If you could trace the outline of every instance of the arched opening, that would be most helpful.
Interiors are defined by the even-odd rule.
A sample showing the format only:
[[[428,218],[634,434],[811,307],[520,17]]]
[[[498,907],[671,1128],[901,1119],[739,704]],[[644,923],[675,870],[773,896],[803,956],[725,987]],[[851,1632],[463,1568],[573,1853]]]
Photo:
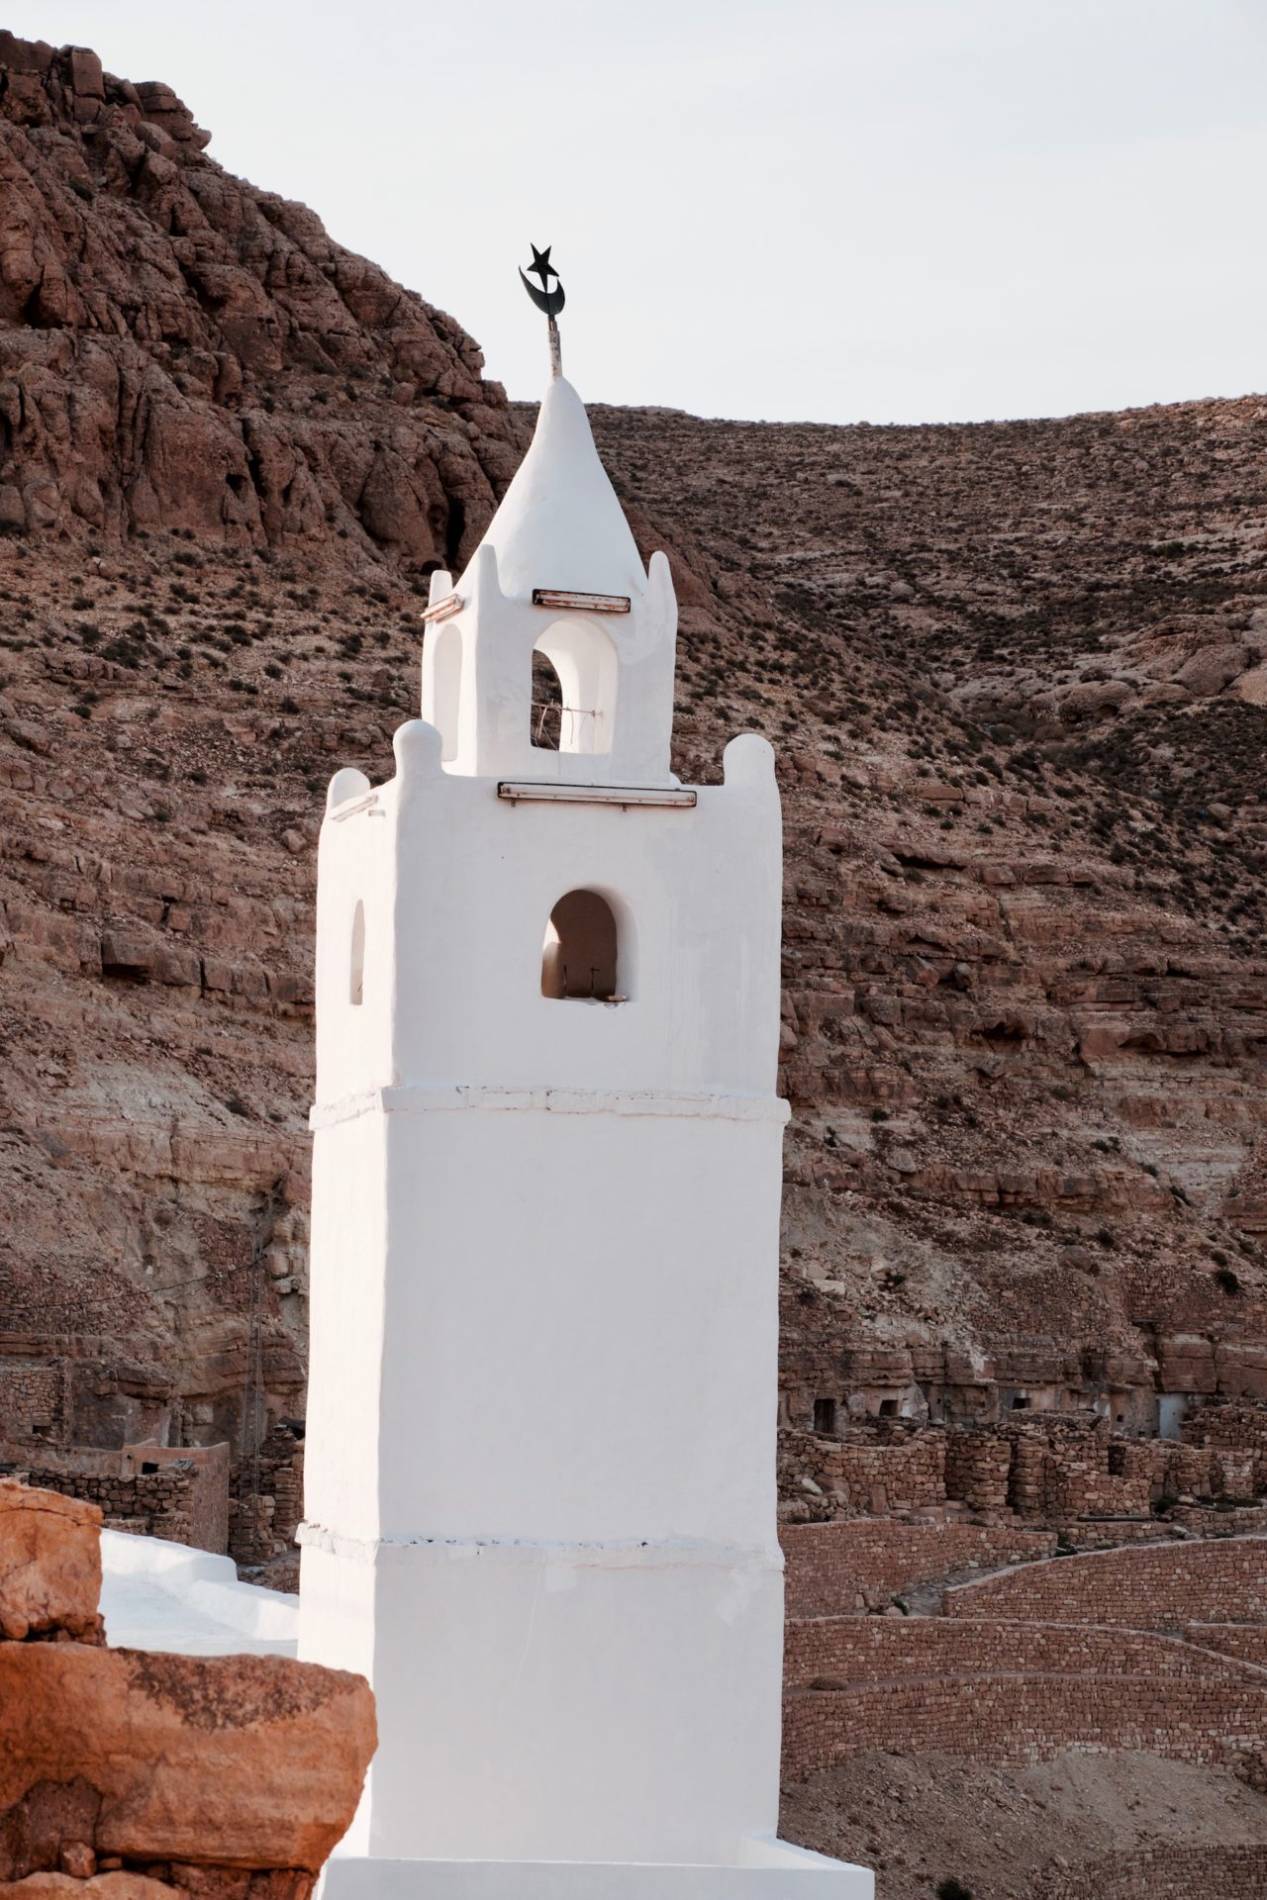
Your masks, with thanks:
[[[541,987],[543,996],[556,1000],[578,1000],[612,1002],[623,1000],[618,992],[618,934],[615,916],[607,901],[593,890],[576,890],[562,897],[551,911],[543,947]]]
[[[365,925],[364,901],[358,900],[355,907],[352,925],[349,970],[349,1002],[356,1007],[362,1004],[364,991]]]
[[[562,686],[557,671],[547,656],[539,650],[534,650],[532,657],[531,736],[533,747],[559,751],[563,710]]]
[[[442,761],[449,762],[457,756],[459,740],[460,696],[462,665],[462,634],[457,626],[441,625],[430,629],[429,637],[434,643],[432,720],[442,735]]]
[[[618,678],[618,659],[615,645],[606,630],[580,615],[552,623],[537,640],[533,656],[533,744],[567,753],[606,754],[612,747]],[[544,660],[558,681],[557,741],[536,737],[538,662]]]

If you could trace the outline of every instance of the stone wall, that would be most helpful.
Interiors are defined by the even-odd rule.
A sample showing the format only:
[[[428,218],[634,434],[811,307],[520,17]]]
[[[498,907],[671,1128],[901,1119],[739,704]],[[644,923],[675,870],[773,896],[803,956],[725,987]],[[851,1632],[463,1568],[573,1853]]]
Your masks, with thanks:
[[[178,1448],[146,1443],[127,1445],[115,1452],[87,1447],[37,1448],[0,1440],[0,1471],[18,1474],[44,1489],[90,1501],[100,1507],[109,1528],[136,1531],[223,1554],[228,1544],[230,1448],[226,1443],[210,1447]]]
[[[1184,1639],[1192,1644],[1222,1653],[1267,1670],[1267,1626],[1195,1622],[1187,1625],[1183,1632]]]
[[[1137,1749],[1183,1760],[1242,1763],[1258,1786],[1267,1724],[1267,1536],[1152,1542],[1078,1555],[1053,1556],[1057,1533],[1007,1525],[854,1522],[784,1528],[789,1618],[785,1644],[784,1776],[792,1782],[847,1755],[875,1749],[904,1754],[934,1749],[999,1764],[1049,1758],[1067,1749]],[[901,1615],[891,1606],[893,1597],[942,1587],[942,1615]],[[1014,1566],[967,1583],[953,1580],[973,1564],[1010,1563]],[[888,1615],[863,1614],[887,1604]]]
[[[1067,1522],[1060,1525],[1058,1534],[1061,1546],[1082,1551],[1111,1548],[1140,1543],[1170,1542],[1174,1539],[1173,1520],[1151,1518],[1134,1522],[1120,1519]],[[1212,1528],[1203,1521],[1200,1527],[1194,1524],[1193,1529],[1200,1535],[1232,1534],[1233,1528],[1253,1530],[1261,1527],[1252,1521],[1254,1513],[1246,1513],[1247,1522],[1242,1526],[1240,1514],[1235,1514],[1236,1522],[1234,1527],[1227,1516],[1220,1515]]]
[[[25,1444],[111,1448],[135,1439],[169,1437],[173,1418],[173,1381],[165,1371],[122,1349],[119,1343],[90,1330],[74,1333],[37,1329],[38,1307],[7,1296],[3,1309],[10,1326],[0,1333],[0,1437]],[[32,1329],[12,1330],[24,1313]]]
[[[1006,1676],[1208,1682],[1254,1687],[1267,1697],[1267,1678],[1259,1680],[1235,1657],[1214,1655],[1175,1638],[1149,1632],[1110,1630],[1079,1625],[1002,1620],[957,1621],[939,1616],[899,1618],[843,1616],[811,1619],[789,1625],[785,1650],[785,1685],[793,1690],[885,1687],[907,1680],[931,1685],[948,1678]]]
[[[1255,1494],[1267,1492],[1267,1410],[1249,1404],[1229,1401],[1201,1409],[1185,1418],[1184,1435],[1191,1444],[1249,1456],[1252,1468],[1252,1488]]]
[[[30,1437],[54,1434],[60,1428],[63,1412],[63,1379],[59,1369],[51,1366],[0,1363],[0,1435]]]
[[[1112,1429],[1105,1419],[1031,1415],[1001,1424],[924,1425],[903,1419],[848,1420],[828,1407],[818,1431],[785,1426],[780,1435],[781,1516],[784,1522],[815,1521],[958,1504],[987,1519],[1010,1513],[1032,1524],[1062,1525],[1097,1520],[1143,1520],[1177,1505],[1246,1504],[1267,1490],[1267,1411],[1231,1404],[1214,1409],[1208,1422],[1193,1423],[1190,1442],[1145,1438]]]
[[[1177,1628],[1195,1620],[1260,1621],[1267,1619],[1267,1538],[1251,1537],[1099,1552],[1031,1564],[949,1589],[943,1607],[948,1618],[1019,1618],[1153,1630]]]
[[[981,1431],[957,1431],[948,1434],[945,1463],[946,1493],[948,1499],[961,1502],[978,1511],[994,1513],[1003,1511],[1009,1503],[1008,1491],[1013,1448],[1007,1439]]]
[[[782,1417],[789,1426],[811,1428],[816,1405],[828,1400],[851,1422],[887,1415],[920,1422],[1006,1426],[1023,1417],[1099,1419],[1147,1437],[1159,1431],[1162,1397],[1187,1401],[1189,1417],[1209,1404],[1233,1406],[1267,1399],[1267,1349],[1255,1338],[1237,1339],[1202,1332],[1161,1334],[1146,1349],[1106,1351],[1088,1338],[1073,1344],[1048,1337],[997,1345],[993,1351],[966,1351],[950,1343],[913,1340],[905,1346],[877,1342],[850,1332],[825,1333],[804,1310],[784,1315],[785,1319],[781,1373]],[[1061,1264],[1068,1271],[1087,1272],[1094,1263],[1085,1248],[1069,1248]],[[789,1178],[797,1178],[796,1158],[789,1159]]]
[[[27,1463],[0,1463],[0,1474],[17,1477],[30,1485],[93,1503],[100,1508],[106,1527],[141,1533],[188,1545],[193,1543],[195,1468],[174,1463],[157,1472],[123,1476],[117,1473],[74,1472]]]
[[[1045,1440],[1028,1433],[1014,1438],[1007,1500],[1020,1515],[1047,1521],[1083,1517],[1148,1517],[1155,1492],[1150,1461],[1135,1454],[1149,1449],[1128,1441],[1111,1442],[1101,1433],[1072,1434]]]
[[[1212,1900],[1260,1900],[1267,1891],[1267,1846],[1260,1844],[1220,1845],[1204,1842],[1188,1846],[1165,1845],[1154,1848],[1138,1848],[1083,1863],[1075,1868],[1040,1878],[1030,1891],[1029,1900],[1145,1900],[1193,1900],[1193,1895],[1210,1895]]]
[[[885,1516],[896,1510],[921,1508],[945,1502],[946,1435],[932,1431],[900,1431],[889,1433],[882,1428],[878,1435],[852,1429],[842,1436],[788,1430],[780,1434],[781,1488],[821,1498],[825,1516]]]
[[[967,1643],[960,1641],[954,1622],[939,1618],[903,1620],[849,1618],[803,1624],[795,1634],[793,1667],[806,1686],[792,1687],[784,1697],[783,1773],[796,1780],[836,1760],[865,1750],[938,1751],[1002,1763],[1046,1759],[1070,1749],[1142,1749],[1170,1758],[1197,1761],[1233,1761],[1248,1752],[1231,1737],[1261,1737],[1267,1730],[1267,1680],[1241,1666],[1159,1637],[981,1622]]]
[[[190,1474],[184,1507],[189,1517],[189,1544],[219,1554],[229,1549],[229,1490],[231,1455],[228,1443],[213,1446],[193,1448],[167,1447],[147,1444],[125,1446],[119,1456],[120,1470],[125,1477],[151,1476],[174,1470]]]
[[[838,1615],[879,1607],[900,1593],[943,1582],[972,1567],[985,1568],[1053,1555],[1056,1533],[1008,1526],[953,1524],[918,1525],[868,1519],[855,1519],[819,1525],[785,1525],[780,1533],[786,1561],[786,1612],[789,1619]]]
[[[242,1461],[233,1476],[232,1494],[228,1502],[229,1523],[227,1548],[238,1564],[254,1569],[295,1553],[294,1538],[303,1513],[304,1455],[303,1428],[292,1421],[278,1421],[264,1438],[257,1458]]]

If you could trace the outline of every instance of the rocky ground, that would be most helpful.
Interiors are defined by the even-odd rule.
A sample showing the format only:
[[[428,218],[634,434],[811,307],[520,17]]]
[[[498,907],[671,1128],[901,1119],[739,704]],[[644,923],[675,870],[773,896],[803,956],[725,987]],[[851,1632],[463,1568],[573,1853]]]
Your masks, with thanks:
[[[813,1776],[784,1794],[780,1830],[813,1849],[872,1866],[882,1900],[930,1900],[943,1885],[949,1900],[1028,1900],[1048,1880],[1071,1876],[1083,1900],[1098,1900],[1098,1889],[1077,1886],[1079,1866],[1111,1856],[1128,1866],[1132,1855],[1146,1848],[1197,1850],[1262,1842],[1264,1798],[1227,1770],[1126,1752],[1104,1756],[1073,1753],[1020,1769],[978,1765],[955,1756],[867,1754]]]

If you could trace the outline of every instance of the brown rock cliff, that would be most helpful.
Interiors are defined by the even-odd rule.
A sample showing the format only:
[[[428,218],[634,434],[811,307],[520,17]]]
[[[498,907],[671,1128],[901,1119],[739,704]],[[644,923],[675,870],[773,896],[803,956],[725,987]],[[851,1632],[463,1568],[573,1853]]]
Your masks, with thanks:
[[[786,799],[784,1082],[796,1111],[788,1148],[784,1375],[794,1424],[818,1392],[973,1390],[1267,1395],[1267,975],[1260,949],[1265,857],[1263,399],[1064,420],[909,430],[708,423],[666,411],[594,411],[596,433],[644,545],[668,546],[683,605],[678,736],[682,772],[712,777],[728,734],[754,724],[779,746]],[[315,217],[221,173],[174,95],[101,76],[91,56],[0,40],[0,517],[0,813],[1,1187],[7,1202],[0,1424],[9,1437],[111,1444],[154,1430],[176,1442],[232,1441],[241,1505],[270,1484],[278,1421],[302,1415],[313,846],[325,779],[344,762],[386,772],[390,730],[415,708],[421,596],[431,566],[465,556],[513,466],[529,417],[508,410],[457,326],[326,239]],[[251,1518],[252,1550],[269,1542],[269,1499]]]

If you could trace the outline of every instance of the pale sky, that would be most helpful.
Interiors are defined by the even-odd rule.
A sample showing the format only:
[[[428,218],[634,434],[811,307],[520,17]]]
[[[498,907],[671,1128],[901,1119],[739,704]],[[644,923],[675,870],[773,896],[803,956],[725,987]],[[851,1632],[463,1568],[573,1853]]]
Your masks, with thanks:
[[[1267,0],[495,0],[358,0],[8,0],[2,22],[21,35],[94,46],[109,72],[170,83],[214,136],[209,151],[226,168],[316,209],[333,235],[454,315],[484,346],[489,370],[515,397],[535,398],[547,373],[542,323],[517,282],[531,243],[552,245],[569,300],[562,322],[565,370],[588,399],[750,418],[885,422],[1049,415],[1267,389]]]

